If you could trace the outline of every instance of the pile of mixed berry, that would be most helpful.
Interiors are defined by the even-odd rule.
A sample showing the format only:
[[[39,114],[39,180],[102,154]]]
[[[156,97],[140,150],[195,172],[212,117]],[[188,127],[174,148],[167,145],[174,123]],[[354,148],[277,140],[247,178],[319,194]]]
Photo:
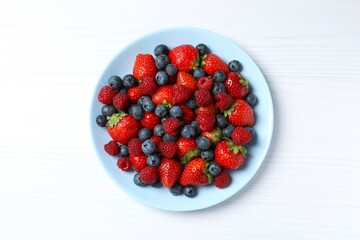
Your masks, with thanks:
[[[252,127],[255,121],[252,107],[257,103],[257,97],[250,93],[249,82],[241,75],[242,65],[238,60],[232,60],[228,64],[217,55],[212,52],[205,44],[199,44],[195,47],[188,44],[181,45],[171,49],[163,43],[154,48],[154,56],[150,54],[137,54],[132,73],[121,77],[115,75],[108,78],[108,85],[102,87],[98,95],[99,102],[104,104],[101,110],[101,115],[97,116],[96,121],[99,126],[105,128],[112,139],[104,145],[104,150],[110,155],[118,158],[117,165],[122,171],[134,171],[133,183],[139,186],[151,185],[157,187],[165,186],[174,195],[196,196],[199,186],[213,184],[219,188],[226,188],[231,182],[230,173],[244,165],[247,152],[245,146],[252,142],[255,133]]]

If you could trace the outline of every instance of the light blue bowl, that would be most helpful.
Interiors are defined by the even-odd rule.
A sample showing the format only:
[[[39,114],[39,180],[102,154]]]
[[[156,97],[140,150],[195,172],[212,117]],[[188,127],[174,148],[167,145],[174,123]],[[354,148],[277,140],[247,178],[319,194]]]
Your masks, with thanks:
[[[263,162],[267,153],[272,137],[274,119],[272,98],[265,78],[256,64],[249,55],[236,44],[230,40],[220,35],[209,31],[196,28],[184,27],[177,27],[153,32],[138,39],[123,48],[111,62],[102,75],[94,91],[90,115],[92,136],[95,149],[99,159],[108,173],[118,186],[134,198],[139,201],[150,206],[161,209],[175,211],[188,211],[201,209],[209,207],[224,201],[238,192],[253,178]],[[194,198],[188,198],[184,196],[173,196],[167,188],[139,187],[134,184],[132,179],[135,172],[124,172],[118,169],[116,164],[117,158],[111,157],[104,152],[103,145],[109,141],[110,137],[105,128],[98,127],[95,121],[96,116],[100,114],[102,105],[97,100],[97,96],[101,87],[107,84],[107,79],[113,75],[118,75],[122,77],[126,74],[131,73],[135,58],[138,53],[152,53],[155,46],[162,43],[167,45],[171,48],[183,44],[191,44],[195,46],[200,43],[204,43],[211,49],[213,53],[217,54],[227,62],[236,59],[242,63],[243,67],[242,73],[252,86],[253,92],[258,97],[258,102],[254,109],[256,117],[256,123],[254,127],[257,134],[256,142],[249,148],[246,167],[231,172],[232,182],[229,187],[223,189],[219,189],[214,186],[198,187],[198,195]]]

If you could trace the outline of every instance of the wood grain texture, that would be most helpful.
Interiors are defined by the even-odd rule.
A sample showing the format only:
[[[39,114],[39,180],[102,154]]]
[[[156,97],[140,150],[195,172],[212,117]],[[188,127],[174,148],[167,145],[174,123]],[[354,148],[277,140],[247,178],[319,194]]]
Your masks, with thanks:
[[[360,165],[358,150],[360,86],[360,18],[358,1],[286,1],[282,0],[226,1],[222,4],[215,0],[207,1],[203,10],[192,1],[186,0],[174,10],[173,3],[164,0],[146,1],[103,1],[99,3],[84,1],[37,1],[0,1],[0,227],[0,239],[140,239],[145,234],[149,240],[169,236],[173,239],[198,239],[202,238],[259,240],[264,239],[289,240],[318,239],[359,239],[360,205]],[[106,65],[125,43],[152,30],[172,26],[195,26],[215,31],[235,41],[253,57],[264,73],[274,98],[276,124],[272,144],[267,158],[258,175],[245,190],[217,206],[205,210],[186,213],[165,212],[147,207],[133,200],[111,182],[96,159],[89,133],[89,109],[94,87]]]

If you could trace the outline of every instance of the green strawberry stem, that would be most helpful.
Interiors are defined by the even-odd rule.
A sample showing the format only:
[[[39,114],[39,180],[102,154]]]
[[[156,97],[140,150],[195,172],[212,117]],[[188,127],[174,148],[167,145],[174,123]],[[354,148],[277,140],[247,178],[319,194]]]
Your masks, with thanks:
[[[194,64],[193,69],[194,70],[198,68],[199,68],[200,63],[199,58],[200,57],[196,57],[194,60]]]
[[[234,142],[227,138],[224,137],[222,138],[227,140],[228,150],[232,151],[234,154],[238,154],[240,151],[244,158],[247,153],[247,149],[244,147],[240,145],[236,145]]]
[[[221,139],[222,138],[222,134],[220,128],[215,128],[213,132],[214,136],[213,140],[212,138],[213,144],[217,144]]]
[[[111,116],[109,118],[109,116],[107,117],[108,121],[106,125],[107,126],[112,127],[116,126],[119,121],[128,114],[124,113],[126,112],[119,111],[121,112],[115,113]]]
[[[195,157],[196,157],[200,156],[200,152],[201,152],[199,148],[195,148],[194,150],[188,150],[187,154],[185,155],[181,158],[181,162],[182,164],[186,164],[192,159]]]
[[[236,103],[234,103],[227,109],[223,111],[224,116],[226,117],[230,116],[232,112],[238,104],[239,103],[234,102]]]
[[[203,55],[203,57],[201,58],[201,62],[200,66],[203,67],[206,63],[206,61],[205,61],[207,57],[207,54]]]
[[[207,174],[208,179],[208,183],[211,184],[213,182],[214,176],[210,173],[209,173],[208,169],[209,163],[210,165],[209,161],[206,161],[206,165],[204,166],[206,166],[203,170],[203,172],[206,176]]]
[[[165,100],[163,100],[162,104],[166,107],[170,109],[171,107],[172,109],[172,104],[169,103]]]

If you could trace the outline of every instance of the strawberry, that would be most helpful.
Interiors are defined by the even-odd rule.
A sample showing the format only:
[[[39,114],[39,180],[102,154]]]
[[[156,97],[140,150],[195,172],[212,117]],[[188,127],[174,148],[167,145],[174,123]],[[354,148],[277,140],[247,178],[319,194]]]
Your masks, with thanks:
[[[196,114],[198,115],[202,113],[206,113],[215,115],[219,113],[220,112],[219,110],[214,103],[211,104],[205,107],[200,107],[196,109]]]
[[[186,102],[190,97],[192,93],[188,88],[183,85],[179,84],[174,84],[176,85],[173,85],[174,92],[174,96],[173,101],[175,104],[182,103]]]
[[[239,126],[253,126],[255,122],[255,117],[253,111],[253,110],[249,104],[244,100],[240,99],[235,99],[235,100],[231,107],[228,109],[224,111],[224,116],[228,118],[229,123],[230,123],[236,127]]]
[[[180,137],[177,141],[176,143],[178,147],[177,152],[176,154],[178,158],[180,158],[182,163],[185,164],[191,160],[192,158],[200,156],[200,151],[197,147],[196,140],[192,138],[190,139]]]
[[[127,158],[123,157],[121,158],[119,158],[117,162],[117,164],[118,168],[119,168],[124,171],[130,171],[132,167],[131,161]]]
[[[183,114],[182,119],[184,123],[188,124],[192,122],[195,118],[196,116],[194,111],[185,104],[180,104],[179,107],[183,110]]]
[[[146,155],[142,155],[136,156],[130,155],[129,159],[134,169],[138,172],[139,172],[147,166],[147,162],[146,161],[147,157]]]
[[[207,77],[201,77],[198,81],[197,83],[198,89],[206,90],[210,91],[212,89],[213,81],[211,78]]]
[[[135,63],[133,69],[133,75],[138,81],[144,78],[145,77],[150,77],[155,78],[156,72],[157,74],[157,69],[154,58],[153,57],[151,54],[139,54],[136,56]]]
[[[111,104],[113,100],[113,97],[117,94],[116,89],[110,86],[105,86],[103,87],[102,87],[98,94],[98,101],[104,104]]]
[[[214,176],[209,173],[208,173],[206,161],[204,159],[200,158],[196,158],[192,160],[184,167],[184,168],[180,178],[179,183],[184,186],[189,185],[197,185],[201,186],[211,184]]]
[[[192,93],[196,91],[197,89],[197,82],[195,78],[189,73],[188,72],[180,71],[177,75],[177,84],[179,84],[183,85],[189,89]]]
[[[198,114],[195,120],[199,123],[199,129],[206,132],[212,130],[216,122],[216,120],[215,115],[206,113],[200,113],[202,114]]]
[[[110,141],[106,144],[104,145],[104,149],[108,154],[112,156],[116,156],[119,153],[120,149],[120,148],[117,142],[113,140]]]
[[[137,136],[140,129],[140,125],[138,121],[131,115],[125,114],[126,113],[120,111],[119,113],[116,113],[109,117],[107,124],[107,130],[110,136],[116,141],[121,143],[122,144],[126,144],[130,141],[129,140]]]
[[[226,171],[221,171],[219,174],[214,177],[214,181],[213,182],[216,187],[221,189],[225,188],[229,185],[231,181],[231,177],[229,173]]]
[[[174,159],[163,158],[160,163],[158,167],[158,173],[161,181],[164,186],[168,188],[172,187],[179,179],[181,175],[182,170],[182,166],[180,162]]]
[[[249,84],[241,74],[237,72],[228,72],[227,75],[226,79],[224,83],[226,90],[232,97],[237,98],[243,98],[248,94],[249,90]]]
[[[224,92],[221,92],[215,95],[216,105],[220,110],[224,110],[230,107],[233,101],[233,100],[232,96]]]
[[[232,140],[235,144],[240,145],[246,144],[252,140],[252,136],[251,132],[246,129],[242,127],[236,127],[233,131],[231,135]]]
[[[139,92],[143,95],[150,95],[155,93],[158,87],[156,83],[154,78],[150,77],[144,77],[141,81],[138,86]]]
[[[114,96],[112,101],[114,106],[117,110],[122,110],[122,111],[126,110],[129,105],[130,105],[131,101],[127,94],[122,92],[123,93],[118,93]]]
[[[197,68],[199,64],[199,56],[198,52],[194,46],[188,44],[184,44],[176,47],[170,50],[168,56],[170,60],[170,62],[176,66],[179,72],[180,71],[184,71],[188,72],[192,70]]]
[[[135,138],[131,139],[128,143],[128,150],[130,155],[137,156],[142,155],[143,153],[141,148],[142,142],[139,138]]]
[[[228,65],[218,56],[214,54],[210,53],[203,56],[201,65],[205,72],[209,75],[213,75],[215,72],[220,70],[224,72],[224,73],[228,73],[229,71]]]
[[[143,183],[147,184],[151,184],[155,183],[158,179],[158,172],[156,167],[152,166],[147,166],[141,170],[140,173],[140,178]]]
[[[140,92],[138,87],[133,87],[129,89],[128,90],[127,94],[130,99],[132,103],[136,103],[138,100],[142,95]]]
[[[147,129],[153,130],[156,125],[160,123],[160,118],[153,112],[146,112],[145,111],[144,116],[140,122],[142,127],[149,128]]]
[[[175,142],[160,142],[159,145],[159,150],[163,157],[167,158],[171,158],[176,154],[178,146],[177,145]]]
[[[174,92],[173,86],[169,86],[160,86],[157,90],[152,96],[152,100],[153,102],[156,106],[160,104],[173,104]]]
[[[215,145],[221,140],[222,136],[220,128],[216,127],[217,128],[214,128],[210,131],[205,131],[201,132],[201,136],[203,136],[209,139],[213,145]]]
[[[180,122],[177,118],[171,117],[169,118],[168,118],[162,122],[163,128],[165,132],[166,133],[171,136],[176,136],[178,133],[180,129]]]
[[[194,94],[197,106],[204,107],[210,105],[212,102],[212,96],[210,92],[211,91],[205,90],[197,90]]]
[[[222,140],[215,146],[214,155],[214,161],[218,163],[222,168],[227,169],[236,169],[240,167],[245,161],[245,156],[247,152],[245,148],[241,146],[236,145],[236,144],[229,140]]]

